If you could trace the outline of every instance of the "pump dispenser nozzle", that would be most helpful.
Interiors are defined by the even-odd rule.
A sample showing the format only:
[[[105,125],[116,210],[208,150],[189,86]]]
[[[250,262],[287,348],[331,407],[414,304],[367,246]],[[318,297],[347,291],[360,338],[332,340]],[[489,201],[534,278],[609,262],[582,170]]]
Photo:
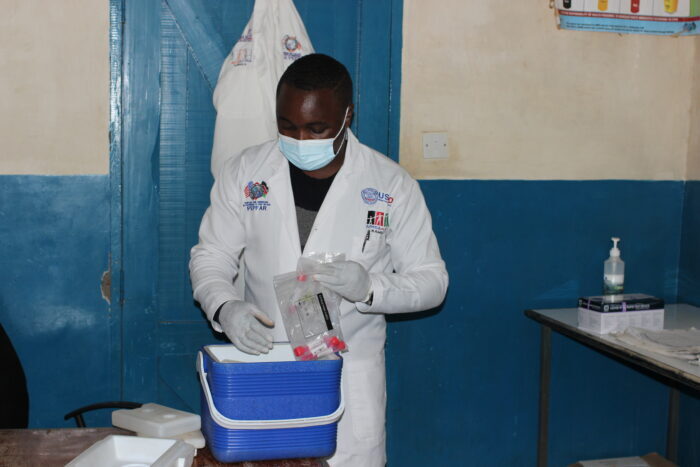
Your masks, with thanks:
[[[621,256],[620,255],[620,251],[618,247],[618,243],[621,239],[617,237],[610,237],[613,242],[613,247],[610,251],[610,256],[617,257]]]

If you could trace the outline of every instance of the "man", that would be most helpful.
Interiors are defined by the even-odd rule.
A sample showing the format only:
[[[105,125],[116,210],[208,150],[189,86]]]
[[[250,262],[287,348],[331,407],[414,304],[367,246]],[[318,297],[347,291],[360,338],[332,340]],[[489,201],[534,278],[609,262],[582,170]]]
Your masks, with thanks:
[[[272,277],[295,269],[300,255],[315,252],[345,253],[346,261],[326,265],[313,278],[342,296],[341,326],[349,351],[343,354],[343,382],[347,408],[339,424],[337,449],[329,464],[348,466],[383,466],[385,462],[385,376],[384,353],[386,323],[383,314],[421,311],[438,306],[444,300],[448,278],[431,225],[431,219],[418,184],[396,163],[359,142],[349,129],[353,114],[351,78],[343,65],[326,55],[312,54],[294,61],[282,76],[277,89],[276,110],[279,139],[246,149],[222,169],[212,190],[211,205],[202,219],[199,244],[192,249],[190,266],[195,298],[201,303],[215,330],[224,332],[240,350],[255,354],[268,351],[274,341],[287,341],[275,297]],[[237,295],[233,286],[241,255],[245,253],[245,298]]]

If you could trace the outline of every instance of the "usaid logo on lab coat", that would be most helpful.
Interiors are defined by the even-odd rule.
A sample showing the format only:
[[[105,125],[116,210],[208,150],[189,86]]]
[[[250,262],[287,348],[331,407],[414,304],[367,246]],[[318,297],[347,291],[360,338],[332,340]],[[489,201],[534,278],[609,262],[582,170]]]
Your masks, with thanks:
[[[369,205],[372,205],[380,201],[384,202],[388,204],[393,204],[394,198],[387,193],[383,193],[373,188],[366,188],[361,191],[361,196],[364,202]]]
[[[260,198],[265,198],[269,192],[269,188],[265,181],[257,182],[249,181],[244,188],[244,194],[246,199],[250,199],[250,201],[244,201],[243,206],[249,211],[266,211],[270,204],[269,202]]]

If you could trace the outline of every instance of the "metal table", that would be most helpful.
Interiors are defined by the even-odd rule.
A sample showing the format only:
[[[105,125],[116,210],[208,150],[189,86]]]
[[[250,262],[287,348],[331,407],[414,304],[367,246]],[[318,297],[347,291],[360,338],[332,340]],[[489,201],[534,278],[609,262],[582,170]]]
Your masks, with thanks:
[[[677,462],[678,417],[680,393],[679,387],[700,393],[700,367],[687,362],[626,345],[607,335],[601,335],[577,328],[577,308],[568,309],[526,310],[525,315],[541,324],[540,371],[539,420],[538,445],[538,467],[547,467],[549,393],[551,370],[551,331],[553,330],[578,342],[624,362],[631,367],[651,372],[670,385],[667,443],[667,456],[672,462]],[[664,329],[687,329],[691,327],[700,328],[700,308],[684,304],[665,306]]]
[[[63,429],[0,429],[0,466],[15,467],[62,467],[94,443],[112,434],[127,435],[133,435],[132,432],[116,428],[65,428]],[[274,467],[323,467],[328,465],[325,461],[312,459],[299,459],[247,462],[231,464],[223,464],[214,459],[207,447],[198,450],[197,454],[194,459],[193,466],[203,466]]]

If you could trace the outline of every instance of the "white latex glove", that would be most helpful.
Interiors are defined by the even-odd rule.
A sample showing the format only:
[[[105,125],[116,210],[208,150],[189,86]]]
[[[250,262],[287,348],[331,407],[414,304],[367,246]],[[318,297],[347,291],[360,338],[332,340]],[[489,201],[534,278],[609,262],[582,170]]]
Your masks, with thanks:
[[[318,267],[317,272],[313,275],[313,279],[316,280],[329,289],[337,293],[349,301],[354,302],[361,302],[367,300],[370,292],[371,283],[369,274],[362,265],[353,261],[341,261],[337,262],[327,263]]]
[[[273,339],[270,330],[264,326],[273,327],[275,323],[267,315],[252,304],[242,301],[229,301],[224,304],[221,309],[218,320],[222,328],[233,344],[240,350],[249,354],[258,355],[261,353],[268,353],[272,346]]]

